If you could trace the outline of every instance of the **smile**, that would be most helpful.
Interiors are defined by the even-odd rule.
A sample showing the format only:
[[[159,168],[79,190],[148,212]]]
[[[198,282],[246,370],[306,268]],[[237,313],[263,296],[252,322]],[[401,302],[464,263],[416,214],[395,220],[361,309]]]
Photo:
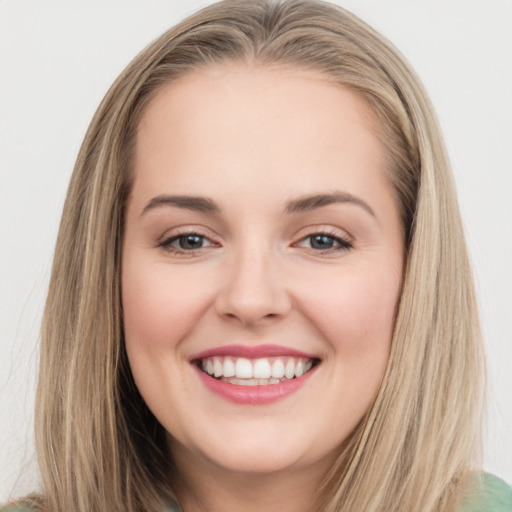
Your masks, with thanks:
[[[286,347],[274,345],[246,346],[231,345],[211,349],[193,356],[190,360],[204,386],[211,392],[220,397],[233,403],[249,405],[258,405],[269,404],[282,399],[297,392],[312,376],[320,365],[321,359],[310,354]]]
[[[286,357],[270,357],[251,359],[243,357],[227,356],[214,356],[200,359],[197,364],[202,371],[210,376],[228,383],[237,385],[250,386],[275,385],[292,379],[300,377],[312,369],[316,361],[312,358],[294,357],[290,356]]]

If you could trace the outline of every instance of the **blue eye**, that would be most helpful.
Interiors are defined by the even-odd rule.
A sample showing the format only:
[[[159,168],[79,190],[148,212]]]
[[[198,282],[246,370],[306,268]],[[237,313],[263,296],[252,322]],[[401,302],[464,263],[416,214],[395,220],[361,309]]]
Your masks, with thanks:
[[[186,250],[191,250],[198,249],[202,247],[204,242],[204,237],[199,235],[191,234],[189,235],[185,235],[179,236],[176,240],[180,248]]]
[[[331,252],[347,250],[352,248],[353,244],[349,241],[337,236],[323,233],[316,233],[306,237],[299,242],[300,246],[320,252]]]
[[[316,249],[322,250],[329,249],[333,248],[336,242],[335,238],[331,236],[320,234],[316,234],[318,235],[313,235],[309,237],[310,244],[311,248]]]
[[[204,236],[196,233],[184,233],[169,238],[160,243],[159,246],[171,252],[190,252],[214,245],[214,243]]]

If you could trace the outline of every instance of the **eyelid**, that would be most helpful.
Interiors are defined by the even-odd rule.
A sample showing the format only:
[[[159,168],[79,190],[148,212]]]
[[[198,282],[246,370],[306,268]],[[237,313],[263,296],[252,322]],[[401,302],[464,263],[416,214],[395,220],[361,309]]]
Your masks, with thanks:
[[[305,226],[298,230],[295,236],[296,240],[306,238],[310,236],[321,234],[325,235],[330,236],[352,242],[354,242],[354,237],[346,230],[340,227],[328,224],[314,224]]]
[[[301,230],[300,237],[298,236],[298,240],[292,244],[292,246],[301,247],[311,253],[318,255],[327,255],[333,253],[345,252],[354,248],[354,238],[344,231],[332,227],[312,226],[305,230]],[[332,238],[337,242],[337,246],[335,247],[324,249],[317,249],[309,247],[305,247],[300,245],[308,239],[315,236],[326,236]]]
[[[179,255],[187,255],[192,256],[196,253],[205,249],[209,249],[211,247],[217,247],[221,244],[215,240],[214,237],[203,228],[199,226],[187,226],[176,228],[168,232],[157,241],[156,246],[164,250],[169,253]],[[171,246],[173,242],[184,236],[192,236],[194,235],[201,237],[209,242],[208,246],[195,249],[186,250]]]
[[[325,255],[352,250],[354,243],[353,237],[339,228],[319,226],[311,226],[301,230],[297,236],[296,241],[291,244],[292,247],[301,247],[311,253],[318,255]],[[169,231],[157,241],[156,246],[171,254],[193,256],[197,254],[213,247],[219,247],[221,244],[212,236],[210,231],[200,226],[182,226]],[[193,249],[184,249],[170,245],[181,237],[197,235],[207,241],[209,245]],[[334,239],[336,246],[324,249],[303,246],[302,244],[315,236],[325,236]]]

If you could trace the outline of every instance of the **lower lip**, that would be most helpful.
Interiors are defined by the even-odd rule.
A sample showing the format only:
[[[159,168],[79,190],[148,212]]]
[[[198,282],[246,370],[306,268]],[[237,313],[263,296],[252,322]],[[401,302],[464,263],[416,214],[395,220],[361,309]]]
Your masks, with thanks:
[[[292,394],[297,391],[307,382],[309,378],[315,371],[317,367],[316,366],[302,376],[298,378],[291,379],[277,384],[247,386],[232,384],[214,378],[208,375],[197,368],[197,371],[202,381],[209,390],[219,396],[234,403],[241,404],[258,405],[267,404],[278,401]]]

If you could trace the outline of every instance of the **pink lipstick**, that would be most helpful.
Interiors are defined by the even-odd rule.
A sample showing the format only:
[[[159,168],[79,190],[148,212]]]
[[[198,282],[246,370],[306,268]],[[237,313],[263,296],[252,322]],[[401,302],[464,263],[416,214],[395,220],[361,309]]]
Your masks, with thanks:
[[[250,386],[231,384],[211,377],[198,369],[199,376],[207,388],[214,393],[234,403],[259,405],[272,403],[288,396],[301,388],[313,373],[314,368],[300,378],[296,378],[277,384]]]
[[[275,345],[246,346],[238,345],[230,345],[204,351],[193,356],[190,361],[196,369],[201,380],[210,391],[232,402],[243,404],[266,404],[283,398],[293,393],[302,387],[313,373],[320,361],[316,356],[297,350]]]
[[[230,356],[243,357],[251,359],[266,357],[285,356],[304,357],[302,358],[317,359],[316,355],[309,354],[292,348],[276,345],[267,344],[265,345],[252,345],[248,346],[240,345],[230,345],[222,346],[207,350],[200,353],[196,354],[190,358],[191,361],[214,356]]]

